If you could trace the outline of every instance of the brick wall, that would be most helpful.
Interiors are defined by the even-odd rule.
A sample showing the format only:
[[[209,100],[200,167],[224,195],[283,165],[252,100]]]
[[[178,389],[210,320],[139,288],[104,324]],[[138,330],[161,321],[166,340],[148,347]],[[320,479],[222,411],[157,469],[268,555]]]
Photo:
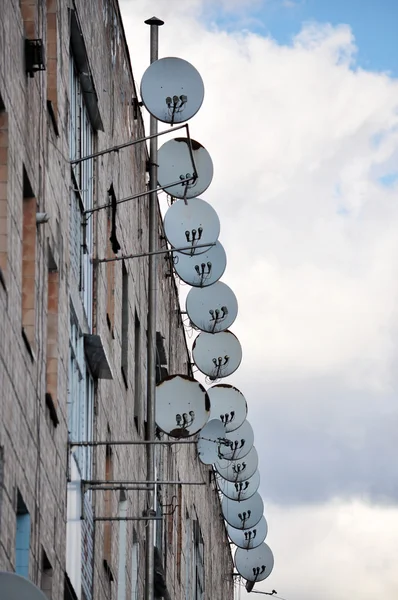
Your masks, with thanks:
[[[8,244],[8,213],[7,198],[8,176],[8,115],[4,108],[0,106],[0,269],[5,273],[7,266]]]
[[[3,487],[0,493],[0,569],[13,570],[15,565],[16,489],[20,490],[30,514],[32,526],[29,574],[34,582],[41,584],[43,549],[52,569],[52,598],[62,598],[65,566],[69,326],[71,305],[81,315],[78,284],[69,265],[69,208],[71,185],[69,157],[69,95],[70,3],[66,0],[29,1],[5,3],[0,24],[0,184],[0,265],[5,274],[5,286],[0,285],[0,401],[1,405],[0,442],[3,459]],[[122,308],[122,262],[94,265],[93,333],[100,334],[114,379],[96,381],[94,434],[97,439],[142,439],[146,406],[147,257],[126,261],[129,288],[128,379],[126,387],[121,370]],[[141,116],[135,119],[131,99],[136,93],[117,3],[112,0],[76,0],[75,5],[82,30],[104,130],[96,133],[97,148],[109,147],[144,134]],[[185,512],[199,521],[204,541],[206,570],[206,598],[232,598],[231,558],[217,494],[211,486],[181,486],[163,486],[159,500],[164,504],[179,504],[165,523],[165,556],[169,589],[176,600],[185,600],[186,541]],[[119,494],[96,491],[85,502],[84,534],[86,558],[84,567],[85,595],[100,600],[117,597],[119,524],[94,521],[94,516],[118,515]],[[95,202],[100,205],[108,202],[108,191],[112,183],[118,199],[145,190],[147,150],[141,145],[95,159]],[[170,373],[186,372],[188,359],[175,282],[169,277],[170,265],[161,255],[158,261],[158,312],[156,329],[163,335]],[[120,204],[117,211],[117,234],[123,253],[141,253],[148,249],[148,197]],[[198,462],[194,446],[158,450],[160,470],[164,478],[208,482],[209,470]],[[145,448],[141,446],[114,446],[112,456],[113,479],[145,480]],[[145,537],[145,523],[127,522],[126,590],[131,598],[133,542],[139,543],[138,598],[143,596]],[[47,71],[26,77],[22,44],[24,36],[43,38],[47,49]],[[108,210],[93,214],[94,258],[110,256]],[[128,516],[141,516],[146,504],[145,492],[131,491],[127,493]],[[93,450],[93,479],[106,479],[106,446]],[[24,205],[24,167],[34,196]],[[34,353],[29,352],[20,330],[27,326]],[[36,212],[47,212],[50,221],[36,226]],[[136,398],[141,402],[141,421],[134,419]],[[35,278],[25,293],[34,262]],[[30,323],[26,311],[34,309],[36,317]],[[141,330],[133,326],[137,315]],[[135,352],[139,346],[141,354],[136,362]],[[52,410],[45,396],[51,394]]]

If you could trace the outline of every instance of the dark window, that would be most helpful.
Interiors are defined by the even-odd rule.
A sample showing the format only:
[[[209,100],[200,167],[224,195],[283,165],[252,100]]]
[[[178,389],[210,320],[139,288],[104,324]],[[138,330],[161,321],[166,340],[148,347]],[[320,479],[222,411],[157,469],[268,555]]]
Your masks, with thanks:
[[[52,585],[53,569],[51,564],[43,548],[42,550],[42,554],[41,575],[41,581],[40,588],[48,599],[51,600],[52,598]]]
[[[138,431],[140,430],[142,417],[142,405],[141,382],[141,325],[136,311],[135,310],[134,329],[134,414],[135,424]]]
[[[122,373],[126,387],[128,387],[128,337],[129,315],[128,278],[128,273],[124,263],[122,266],[122,327],[121,338],[122,336],[121,345],[121,367]]]
[[[25,577],[29,577],[29,565],[30,543],[30,515],[19,491],[18,490],[17,497],[16,525],[15,564],[15,572],[20,575]]]

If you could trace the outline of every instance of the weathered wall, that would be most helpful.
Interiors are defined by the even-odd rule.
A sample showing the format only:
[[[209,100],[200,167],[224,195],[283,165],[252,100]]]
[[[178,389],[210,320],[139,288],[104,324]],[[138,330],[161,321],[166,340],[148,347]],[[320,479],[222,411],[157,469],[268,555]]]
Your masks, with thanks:
[[[65,555],[66,449],[67,435],[66,416],[68,325],[67,264],[68,259],[67,236],[69,188],[68,167],[65,158],[68,146],[66,104],[68,79],[59,78],[60,110],[64,120],[59,120],[60,137],[56,136],[46,108],[47,79],[45,71],[30,78],[25,75],[23,44],[25,34],[29,29],[33,37],[46,37],[44,3],[13,2],[6,1],[2,3],[0,26],[0,94],[8,118],[7,177],[5,216],[6,224],[5,260],[1,263],[4,286],[0,286],[1,317],[0,354],[0,403],[1,407],[0,444],[3,450],[3,478],[0,500],[1,509],[0,568],[13,571],[15,561],[16,495],[19,489],[31,517],[30,565],[29,573],[32,580],[39,584],[42,548],[53,566],[53,598],[62,596]],[[36,253],[34,281],[30,289],[35,298],[35,313],[32,321],[33,337],[29,346],[23,339],[22,259],[24,167],[35,198],[37,212],[48,212],[51,221],[36,228],[36,240],[30,240]],[[55,428],[45,401],[46,387],[48,247],[52,254],[59,272],[58,394],[57,417],[60,423]],[[69,34],[66,10],[59,12],[58,21],[64,39]]]

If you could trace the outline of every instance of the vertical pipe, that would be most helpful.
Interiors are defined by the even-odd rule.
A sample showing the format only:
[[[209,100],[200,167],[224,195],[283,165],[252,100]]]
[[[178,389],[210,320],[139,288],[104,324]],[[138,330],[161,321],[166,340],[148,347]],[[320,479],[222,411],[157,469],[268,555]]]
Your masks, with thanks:
[[[149,254],[148,291],[147,354],[147,419],[146,440],[153,441],[155,437],[155,405],[156,383],[156,294],[157,254]],[[155,524],[154,520],[148,520],[146,527],[145,593],[145,600],[153,600],[154,596],[154,530]],[[150,139],[149,189],[156,190],[158,182],[157,164],[158,158],[158,143],[156,135],[158,131],[158,122],[151,114],[150,121],[150,135],[155,136]],[[149,253],[157,251],[158,231],[158,206],[157,191],[152,191],[149,197]],[[150,64],[158,60],[158,29],[164,22],[154,17],[144,22],[150,26]],[[147,481],[155,481],[155,445],[147,444]],[[155,498],[153,489],[147,492],[147,511],[153,511]]]
[[[118,574],[117,600],[126,600],[126,574],[127,552],[127,521],[120,520],[119,525],[119,551]],[[119,518],[123,519],[123,518],[127,517],[128,503],[126,498],[126,494],[123,490],[120,492],[119,507]]]

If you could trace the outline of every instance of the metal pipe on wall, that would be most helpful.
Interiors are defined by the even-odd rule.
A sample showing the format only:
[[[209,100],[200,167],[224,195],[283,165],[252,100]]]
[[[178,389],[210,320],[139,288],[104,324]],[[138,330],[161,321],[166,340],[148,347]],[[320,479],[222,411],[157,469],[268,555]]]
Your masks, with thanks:
[[[146,440],[152,442],[155,438],[155,406],[156,384],[156,312],[157,292],[156,288],[158,237],[158,200],[157,196],[158,168],[158,142],[156,134],[158,133],[158,123],[156,118],[151,115],[150,120],[150,134],[149,185],[151,192],[149,196],[149,243],[148,300],[147,345],[147,415]],[[146,528],[145,567],[145,600],[153,600],[154,594],[154,536],[155,528],[153,520],[148,520]],[[150,27],[150,64],[158,59],[158,28],[164,23],[155,17],[145,21]],[[155,445],[149,443],[146,447],[147,453],[147,481],[155,481]],[[155,495],[153,488],[147,492],[147,516],[153,516]]]

